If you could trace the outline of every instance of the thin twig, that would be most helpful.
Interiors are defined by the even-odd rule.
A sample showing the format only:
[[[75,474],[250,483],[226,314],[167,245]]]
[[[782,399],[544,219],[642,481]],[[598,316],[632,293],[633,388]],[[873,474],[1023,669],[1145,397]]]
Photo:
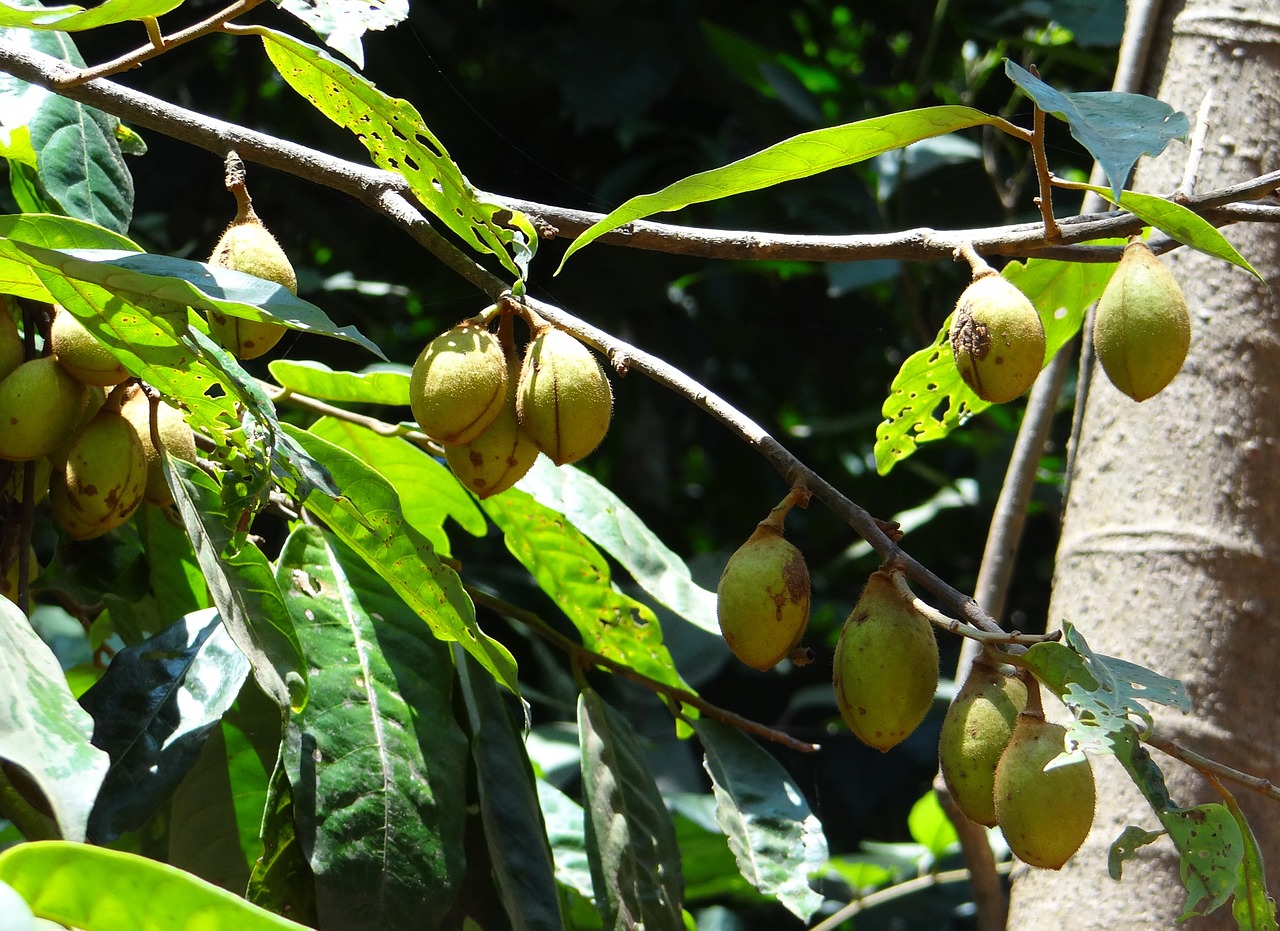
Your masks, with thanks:
[[[568,653],[575,664],[597,666],[607,669],[679,704],[697,708],[701,713],[744,732],[754,734],[797,751],[806,753],[818,751],[819,745],[808,743],[723,709],[688,691],[648,677],[625,664],[609,658],[587,648],[555,630],[535,612],[529,611],[474,587],[463,586],[474,602],[525,625],[539,636]]]
[[[868,909],[919,891],[939,885],[962,881],[969,878],[971,872],[965,868],[935,873],[931,873],[899,883],[852,901],[814,927],[809,931],[832,931],[850,918]],[[1012,869],[1012,863],[1008,862],[999,865],[996,870],[1002,874],[1006,874]]]
[[[1173,195],[1173,199],[1181,203],[1189,199],[1194,192],[1202,159],[1206,148],[1210,114],[1214,103],[1213,91],[1211,87],[1206,93],[1199,107],[1181,182]]]
[[[1031,145],[1038,183],[1039,194],[1035,201],[1040,210],[1046,239],[1052,242],[1057,240],[1060,235],[1059,224],[1053,215],[1052,200],[1052,183],[1044,144],[1045,136],[1046,113],[1035,104],[1033,119],[1033,137]],[[1038,69],[1033,65],[1030,71],[1035,77],[1039,77]]]
[[[1230,767],[1202,755],[1181,745],[1177,740],[1152,730],[1145,733],[1141,738],[1143,742],[1185,763],[1203,774],[1219,777],[1243,786],[1276,801],[1280,801],[1280,787],[1268,779],[1252,775]]]
[[[1012,644],[1031,645],[1037,643],[1061,640],[1061,630],[1043,634],[1023,634],[1017,631],[1008,632],[983,630],[963,623],[940,612],[917,597],[911,589],[903,573],[893,572],[891,578],[901,598],[908,603],[932,624],[941,629],[986,644]]]
[[[443,451],[431,437],[419,430],[404,424],[392,424],[367,415],[363,415],[325,402],[266,381],[258,380],[257,384],[275,404],[285,403],[348,422],[360,425],[383,437],[402,437],[426,449],[434,454],[442,455]]]

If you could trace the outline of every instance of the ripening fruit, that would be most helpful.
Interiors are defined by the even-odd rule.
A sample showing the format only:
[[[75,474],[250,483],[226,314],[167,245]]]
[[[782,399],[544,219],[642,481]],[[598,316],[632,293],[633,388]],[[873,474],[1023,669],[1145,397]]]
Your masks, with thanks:
[[[296,294],[297,280],[295,271],[283,249],[250,208],[242,211],[222,235],[209,259],[209,263],[275,282]],[[288,327],[272,322],[253,321],[210,310],[207,315],[213,337],[240,360],[256,359],[275,346],[287,331]]]
[[[1083,843],[1091,827],[1095,811],[1095,788],[1092,768],[1083,754],[1046,772],[1045,765],[1064,752],[1065,728],[1025,712],[1020,715],[1009,743],[997,766],[994,784],[996,815],[1003,834],[1013,853],[1030,865],[1059,870]]]
[[[1095,312],[1093,335],[1094,349],[1111,382],[1121,391],[1137,401],[1143,401],[1161,391],[1181,369],[1190,345],[1190,315],[1185,298],[1176,279],[1142,241],[1133,241],[1126,246],[1122,259],[1104,291]]]
[[[496,419],[478,436],[465,445],[445,447],[445,458],[455,475],[481,499],[495,495],[511,487],[529,471],[539,454],[538,449],[519,422],[515,401],[517,381],[509,369],[506,401]]]
[[[166,506],[174,503],[172,493],[165,479],[161,459],[153,443],[151,433],[151,405],[143,390],[134,390],[121,406],[121,415],[132,424],[142,444],[147,471],[144,499],[158,505]],[[158,430],[162,446],[172,456],[194,464],[197,459],[194,433],[179,411],[161,400],[157,406]]]
[[[412,369],[410,389],[410,405],[415,419],[424,432],[445,446],[461,445],[471,442],[497,419],[506,401],[508,384],[508,364],[498,340],[481,325],[465,322],[431,340],[419,355]]]
[[[536,336],[526,350],[520,377],[517,402],[520,421],[537,446],[558,465],[579,461],[595,449],[608,431],[612,412],[612,390],[604,369],[591,350],[567,332],[548,327]]]
[[[53,357],[47,356],[24,362],[0,383],[0,458],[21,461],[34,459],[52,452],[65,441],[75,428],[85,408],[87,395],[87,388],[58,364]]]
[[[751,536],[729,559],[719,581],[717,592],[717,613],[722,632],[731,651],[747,665],[762,671],[772,668],[796,646],[805,631],[810,611],[810,582],[807,567],[800,551],[782,536],[781,514],[776,510],[759,524]]]
[[[147,471],[142,444],[134,427],[119,412],[108,408],[103,409],[74,439],[68,452],[64,469],[52,478],[50,490],[50,505],[54,519],[73,539],[84,540],[96,537],[126,522],[142,502],[147,480]]]
[[[1027,692],[1025,683],[1017,675],[1007,675],[989,664],[979,663],[973,666],[968,677],[949,708],[941,729],[939,748],[941,771],[956,806],[972,821],[988,826],[995,826],[994,780],[997,764],[1011,737],[1019,714],[1026,706]]]
[[[120,362],[72,313],[61,307],[56,307],[50,333],[50,341],[53,354],[59,363],[82,383],[92,386],[110,386],[118,384],[129,377],[129,372]]]
[[[23,339],[7,309],[0,307],[0,380],[4,379],[24,361],[25,355]]]
[[[1043,366],[1045,351],[1045,335],[1042,322],[1034,306],[1018,288],[999,274],[988,272],[974,279],[962,294],[957,302],[949,333],[949,339],[956,366],[964,381],[980,398],[993,403],[1003,403],[1019,397],[1031,387]]]
[[[863,742],[884,751],[900,743],[919,726],[931,706],[938,683],[939,660],[937,644],[929,621],[902,598],[895,587],[889,570],[881,569],[872,574],[860,598],[845,623],[834,655],[834,686],[838,706],[848,726]]]

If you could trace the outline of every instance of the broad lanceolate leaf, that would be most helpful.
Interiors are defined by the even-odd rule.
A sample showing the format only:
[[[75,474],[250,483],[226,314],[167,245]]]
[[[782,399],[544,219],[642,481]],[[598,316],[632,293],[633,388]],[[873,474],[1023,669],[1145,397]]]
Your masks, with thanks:
[[[349,546],[356,550],[429,626],[438,639],[458,642],[514,694],[519,692],[515,660],[503,645],[485,635],[476,622],[474,607],[453,570],[443,565],[428,540],[406,521],[396,490],[378,473],[354,455],[312,433],[283,425],[288,434],[305,450],[328,468],[344,495],[339,501],[314,492],[306,499],[305,506],[324,521]]]
[[[471,751],[483,830],[496,885],[513,931],[561,931],[563,926],[552,855],[536,789],[534,775],[520,732],[491,676],[479,668],[477,663],[455,646],[454,655],[471,733]]]
[[[1236,800],[1227,792],[1224,801],[1240,831],[1245,851],[1238,872],[1232,907],[1233,914],[1241,931],[1277,931],[1276,904],[1267,891],[1266,878],[1262,856],[1255,836]]]
[[[979,125],[992,125],[1002,122],[996,117],[964,106],[938,106],[897,113],[801,134],[722,167],[701,172],[676,182],[654,193],[631,198],[578,236],[566,251],[560,268],[574,252],[607,233],[634,220],[704,202],[756,190],[853,164],[921,140]]]
[[[464,874],[466,739],[452,715],[453,667],[447,645],[435,639],[397,594],[333,536],[318,528],[301,526],[288,538],[277,565],[278,578],[300,633],[311,672],[311,696],[307,707],[293,718],[300,736],[286,744],[286,763],[294,793],[299,834],[316,878],[317,912],[322,925],[352,929],[436,927],[454,903]]]
[[[882,409],[885,421],[879,426],[874,449],[878,472],[885,475],[895,464],[910,455],[923,443],[940,439],[991,405],[977,396],[961,378],[955,366],[948,335],[951,319],[948,315],[932,345],[909,356],[896,375]],[[1079,330],[1088,306],[1099,298],[1116,266],[1112,264],[1078,263],[1035,259],[1009,263],[1001,273],[1027,296],[1036,307],[1046,331],[1046,364]]]
[[[584,811],[576,802],[559,789],[542,779],[538,779],[536,784],[537,794],[554,860],[556,882],[590,901],[594,895],[590,862],[584,830]]]
[[[374,2],[351,2],[343,0],[282,0],[280,6],[297,17],[323,39],[328,46],[350,58],[359,67],[364,68],[364,59],[361,38],[365,32],[385,29],[405,19],[408,14],[408,0],[378,0]]]
[[[141,247],[126,237],[88,221],[51,214],[12,214],[0,216],[0,237],[11,239],[55,250],[94,249],[118,250],[129,252],[142,252]]]
[[[507,548],[528,569],[544,592],[551,597],[576,627],[586,647],[609,658],[628,665],[655,680],[688,690],[663,642],[661,627],[651,608],[613,589],[607,560],[562,514],[543,506],[521,490],[513,489],[480,502],[482,508],[503,532]]]
[[[50,841],[16,845],[0,853],[0,879],[21,893],[36,916],[88,931],[172,931],[189,928],[234,928],[238,931],[307,931],[306,927],[261,909],[239,897],[176,868],[139,855],[78,843]]]
[[[649,595],[697,627],[719,636],[720,631],[716,613],[716,595],[694,583],[687,565],[659,539],[627,505],[606,487],[574,466],[557,467],[541,455],[517,487],[533,496],[541,504],[564,515],[576,528],[617,560]]]
[[[101,26],[160,16],[177,8],[183,0],[106,0],[102,4],[89,9],[76,5],[47,7],[10,3],[0,4],[0,26],[68,32],[92,29]]]
[[[278,914],[287,915],[314,928],[318,923],[315,916],[315,880],[297,832],[293,794],[283,760],[278,758],[268,786],[265,811],[261,820],[262,855],[254,864],[246,891],[247,900]],[[296,726],[291,726],[293,739],[297,739]]]
[[[1060,92],[1006,58],[1005,67],[1006,75],[1031,98],[1040,109],[1067,122],[1073,137],[1091,153],[1108,175],[1114,199],[1118,199],[1127,177],[1139,158],[1144,155],[1158,156],[1172,139],[1184,139],[1189,131],[1187,116],[1160,101],[1143,95],[1117,92],[1094,92],[1074,93]]]
[[[172,792],[198,758],[208,734],[231,705],[249,673],[249,663],[228,634],[215,610],[208,609],[183,618],[137,646],[119,650],[102,678],[81,696],[81,704],[95,721],[93,744],[110,754],[111,765],[90,817],[88,835],[91,842],[104,843],[140,826]]]
[[[410,102],[387,96],[366,79],[322,51],[279,32],[256,27],[249,30],[261,36],[267,53],[285,81],[332,121],[351,131],[369,152],[375,164],[403,176],[420,202],[476,251],[494,254],[513,273],[523,280],[537,243],[537,234],[528,218],[480,198]]]
[[[360,372],[336,371],[322,363],[311,360],[274,359],[268,365],[271,375],[284,387],[292,391],[320,399],[344,403],[362,403],[384,405],[407,406],[409,402],[410,370],[407,366],[386,366]]]
[[[727,837],[741,874],[764,894],[774,896],[802,921],[808,921],[824,899],[808,885],[808,874],[821,868],[827,857],[827,845],[820,823],[810,810],[798,788],[778,762],[742,733],[724,724],[703,717],[694,726],[706,752],[704,765],[712,780],[716,802],[716,820]]]
[[[311,433],[356,455],[388,481],[397,492],[405,519],[429,540],[437,553],[448,557],[452,549],[444,525],[447,518],[452,518],[472,536],[483,536],[489,528],[475,501],[447,467],[415,445],[401,438],[383,436],[361,425],[325,416],[311,426]]]
[[[1161,814],[1161,820],[1180,853],[1180,875],[1188,893],[1186,906],[1178,921],[1210,913],[1225,903],[1235,892],[1239,870],[1245,854],[1245,844],[1238,824],[1223,804],[1211,803],[1188,809],[1171,809]]]
[[[93,721],[72,696],[61,668],[50,648],[35,634],[26,618],[12,602],[0,595],[0,758],[19,766],[29,774],[48,801],[64,839],[83,841],[94,800],[107,772],[109,760],[106,754],[92,745]]]
[[[630,724],[589,688],[581,694],[578,707],[587,844],[596,902],[609,931],[625,931],[642,926],[649,931],[683,931],[682,907],[683,887],[680,856],[672,821]]]

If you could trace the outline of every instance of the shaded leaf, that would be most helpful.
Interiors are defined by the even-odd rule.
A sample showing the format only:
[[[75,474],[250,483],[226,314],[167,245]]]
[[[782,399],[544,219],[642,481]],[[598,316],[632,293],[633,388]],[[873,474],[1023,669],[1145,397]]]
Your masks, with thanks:
[[[36,916],[88,931],[170,931],[179,928],[235,928],[239,931],[306,931],[306,927],[262,909],[233,894],[174,867],[134,854],[85,844],[60,841],[45,841],[17,845],[0,853],[0,879],[22,894]],[[109,925],[94,917],[110,915]]]
[[[410,370],[405,366],[388,366],[360,372],[336,371],[323,363],[312,360],[273,359],[268,365],[270,373],[284,387],[296,392],[320,399],[345,403],[360,403],[407,406],[409,402]]]
[[[1279,927],[1276,918],[1276,904],[1267,891],[1266,876],[1262,855],[1255,836],[1236,800],[1230,793],[1224,793],[1224,802],[1239,829],[1244,847],[1244,853],[1239,867],[1232,906],[1233,915],[1241,931],[1275,931]]]
[[[345,55],[360,67],[365,66],[361,38],[365,32],[385,29],[405,19],[408,14],[408,0],[377,0],[371,3],[364,0],[282,0],[279,6],[297,17],[323,39],[329,47]]]
[[[594,891],[586,838],[584,832],[584,812],[581,806],[560,790],[543,779],[536,779],[536,789],[553,857],[556,881],[590,901],[594,901]]]
[[[8,598],[0,598],[0,758],[21,767],[34,781],[50,805],[63,838],[75,841],[84,840],[92,806],[109,767],[109,757],[90,743],[94,724],[69,691],[61,666],[49,647],[37,636],[20,610]]]
[[[1152,843],[1165,836],[1165,831],[1148,831],[1136,826],[1128,826],[1111,845],[1108,856],[1108,873],[1111,879],[1118,882],[1122,880],[1122,871],[1124,863],[1135,856],[1140,848]]]
[[[1005,71],[1010,80],[1025,92],[1040,109],[1067,122],[1072,135],[1100,164],[1108,176],[1114,198],[1119,199],[1126,179],[1139,158],[1144,155],[1158,156],[1172,139],[1185,139],[1190,128],[1187,117],[1161,101],[1143,95],[1117,92],[1060,92],[1006,58]]]
[[[633,197],[579,235],[570,245],[561,262],[561,268],[572,254],[609,231],[644,217],[771,186],[853,164],[917,141],[975,126],[998,124],[998,118],[965,106],[938,106],[911,110],[800,134],[722,167],[701,172],[671,184],[657,192]]]
[[[626,931],[641,926],[652,931],[684,931],[682,914],[683,884],[680,856],[672,821],[629,722],[608,706],[593,690],[582,692],[578,707],[587,845],[596,903],[602,914],[605,928]]]
[[[254,863],[246,892],[248,900],[271,911],[316,927],[314,878],[296,831],[293,796],[284,763],[279,759],[269,781],[265,813],[261,822],[262,856]]]
[[[716,611],[716,595],[693,582],[688,566],[657,537],[632,510],[604,485],[572,465],[557,467],[545,456],[540,456],[516,487],[532,495],[541,505],[561,513],[582,533],[616,559],[648,594],[686,620],[705,631],[721,636]]]
[[[433,637],[390,588],[349,551],[343,556],[335,539],[317,527],[299,526],[286,541],[278,563],[278,578],[303,641],[312,683],[308,706],[293,717],[299,736],[287,742],[285,759],[294,796],[299,836],[316,878],[317,914],[322,924],[351,929],[437,926],[456,898],[464,873],[466,738],[452,716],[453,667],[447,646]]]
[[[213,608],[184,617],[138,645],[119,650],[104,674],[81,698],[81,704],[95,721],[93,744],[110,755],[110,767],[89,819],[88,838],[93,843],[104,843],[140,826],[170,795],[195,762],[208,735],[234,700],[249,672],[249,662],[234,643]]]
[[[458,642],[515,695],[520,693],[515,660],[502,644],[485,635],[476,622],[474,606],[453,570],[442,564],[428,540],[406,521],[395,489],[379,474],[354,455],[312,433],[282,425],[298,444],[329,469],[345,496],[339,501],[314,492],[305,500],[306,507],[323,520],[349,546],[355,550],[394,589],[440,639]]]
[[[779,763],[752,740],[730,726],[703,717],[694,726],[706,752],[704,765],[712,780],[716,802],[716,818],[729,843],[741,874],[764,894],[775,897],[801,920],[808,921],[824,900],[808,884],[809,873],[819,870],[827,858],[827,846],[822,827],[793,781]]]

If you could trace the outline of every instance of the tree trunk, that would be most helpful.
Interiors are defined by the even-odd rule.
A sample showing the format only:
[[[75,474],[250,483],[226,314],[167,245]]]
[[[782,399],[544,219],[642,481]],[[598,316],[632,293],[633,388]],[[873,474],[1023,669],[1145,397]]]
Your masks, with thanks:
[[[1280,783],[1280,674],[1280,314],[1268,288],[1238,269],[1183,247],[1165,258],[1192,308],[1193,339],[1186,366],[1165,391],[1140,405],[1119,394],[1096,366],[1091,380],[1058,555],[1050,618],[1076,624],[1095,651],[1129,659],[1183,681],[1194,704],[1190,716],[1157,708],[1156,727],[1206,756]],[[1190,0],[1165,18],[1147,91],[1195,118],[1208,94],[1207,139],[1196,182],[1200,192],[1280,168],[1275,132],[1280,125],[1280,0],[1223,4],[1218,0]],[[1187,900],[1168,838],[1141,849],[1117,884],[1107,878],[1107,848],[1128,824],[1160,828],[1151,810],[1113,758],[1093,759],[1100,797],[1094,829],[1082,851],[1059,873],[1021,867],[1015,872],[1009,927],[1016,929],[1172,929]],[[1280,804],[1228,783],[1245,809],[1267,861],[1269,888],[1280,889]],[[1280,237],[1271,225],[1228,227],[1227,235],[1272,287],[1280,290]],[[1139,173],[1137,189],[1167,195],[1180,185],[1190,147],[1176,143]],[[1171,796],[1181,807],[1221,799],[1195,772],[1153,750],[1168,779]],[[1229,906],[1189,924],[1191,929],[1234,927]]]

